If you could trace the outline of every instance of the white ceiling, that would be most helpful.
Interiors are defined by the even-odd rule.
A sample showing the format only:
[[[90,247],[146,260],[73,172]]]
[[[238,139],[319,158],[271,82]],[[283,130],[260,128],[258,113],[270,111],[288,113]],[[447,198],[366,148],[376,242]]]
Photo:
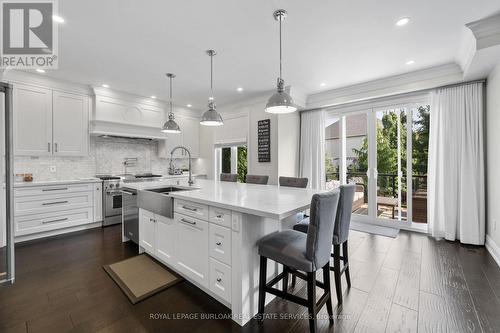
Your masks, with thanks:
[[[164,72],[173,72],[178,75],[174,82],[174,97],[177,104],[192,104],[195,108],[204,109],[208,95],[209,81],[209,57],[203,52],[212,47],[220,53],[215,57],[215,78],[216,98],[219,104],[229,103],[274,89],[278,68],[278,25],[271,16],[275,9],[284,8],[290,13],[284,24],[284,78],[286,83],[307,94],[411,71],[454,61],[460,45],[465,23],[483,18],[500,9],[498,0],[407,0],[313,1],[293,0],[283,1],[255,0],[251,1],[231,0],[194,1],[128,0],[64,0],[59,2],[60,15],[67,21],[60,26],[59,69],[45,74],[58,78],[91,85],[109,84],[112,88],[146,96],[155,95],[163,99],[168,99],[168,82]],[[405,27],[395,27],[395,21],[402,16],[411,16],[411,22]],[[410,59],[416,63],[411,66],[404,64]],[[235,90],[240,86],[245,90],[240,93]],[[321,82],[327,83],[325,87],[320,87]]]

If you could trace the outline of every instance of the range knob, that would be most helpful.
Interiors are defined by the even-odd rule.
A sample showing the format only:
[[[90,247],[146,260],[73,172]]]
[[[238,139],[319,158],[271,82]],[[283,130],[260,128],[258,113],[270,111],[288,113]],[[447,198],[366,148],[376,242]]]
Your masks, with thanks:
[[[112,182],[110,185],[109,183],[109,188],[113,188],[114,186],[114,185]]]

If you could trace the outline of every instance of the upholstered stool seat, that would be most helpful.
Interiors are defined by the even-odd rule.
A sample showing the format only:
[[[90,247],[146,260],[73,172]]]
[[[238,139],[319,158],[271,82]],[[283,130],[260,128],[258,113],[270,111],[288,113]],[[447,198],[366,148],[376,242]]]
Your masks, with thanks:
[[[292,230],[286,230],[281,232],[271,234],[262,238],[259,242],[259,255],[272,259],[294,269],[306,272],[313,272],[313,262],[306,257],[306,252],[307,234]]]

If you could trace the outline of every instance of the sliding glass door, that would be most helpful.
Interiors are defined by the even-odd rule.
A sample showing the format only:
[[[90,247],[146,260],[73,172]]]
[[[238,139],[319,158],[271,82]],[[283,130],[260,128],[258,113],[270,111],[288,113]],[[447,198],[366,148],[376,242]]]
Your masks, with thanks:
[[[341,184],[350,183],[356,186],[352,209],[355,220],[383,224],[403,226],[414,226],[413,222],[421,224],[427,222],[427,161],[429,118],[429,106],[425,103],[408,103],[398,105],[374,107],[355,111],[349,110],[330,114],[328,118],[335,121],[327,122],[326,136],[327,170],[327,188],[333,188]],[[336,152],[336,160],[329,157]],[[334,163],[337,168],[327,168]],[[338,178],[334,171],[338,170]]]

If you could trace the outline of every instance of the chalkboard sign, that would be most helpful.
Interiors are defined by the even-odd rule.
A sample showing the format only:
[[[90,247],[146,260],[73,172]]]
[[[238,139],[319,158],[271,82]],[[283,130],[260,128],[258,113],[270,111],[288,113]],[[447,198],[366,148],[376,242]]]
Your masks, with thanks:
[[[271,162],[271,141],[270,143],[271,136],[270,119],[267,119],[258,121],[258,162]]]

